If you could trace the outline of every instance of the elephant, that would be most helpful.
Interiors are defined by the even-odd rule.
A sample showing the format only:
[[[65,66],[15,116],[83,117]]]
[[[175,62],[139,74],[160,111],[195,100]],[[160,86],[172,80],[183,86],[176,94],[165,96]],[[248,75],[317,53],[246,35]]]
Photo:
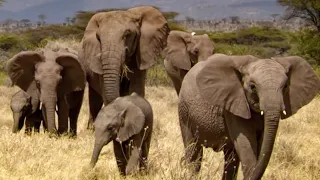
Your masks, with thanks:
[[[119,170],[121,175],[131,175],[136,173],[138,168],[141,171],[147,169],[147,162],[153,126],[153,111],[151,105],[146,99],[134,92],[130,95],[123,96],[117,98],[99,111],[98,115],[94,123],[95,129],[95,142],[92,156],[90,164],[92,168],[96,165],[100,153],[104,145],[106,145],[113,140],[114,153]]]
[[[172,30],[174,31],[170,31],[167,41],[167,47],[163,50],[164,58],[164,63],[165,69],[173,84],[178,95],[180,90],[182,81],[185,75],[190,69],[192,67],[199,61],[203,61],[205,60],[214,53],[214,45],[207,34],[199,35],[194,35],[194,33],[189,33],[176,30]]]
[[[26,127],[25,130],[25,134],[30,135],[31,135],[32,131],[32,127],[33,128],[35,133],[39,133],[40,129],[41,121],[43,124],[43,126],[46,131],[46,125],[43,118],[41,109],[40,108],[40,104],[38,96],[38,92],[36,88],[35,87],[35,91],[33,94],[34,96],[32,97],[27,93],[22,90],[20,90],[13,95],[11,99],[10,105],[13,115],[13,119],[14,121],[12,131],[14,133],[16,133],[21,130],[25,122]]]
[[[157,59],[161,54],[166,45],[167,39],[170,29],[167,20],[161,12],[152,6],[139,6],[125,10],[122,10],[96,13],[88,22],[83,38],[81,42],[82,46],[79,52],[79,56],[84,65],[87,74],[89,105],[90,112],[87,129],[94,130],[93,123],[97,115],[103,104],[106,105],[118,97],[130,94],[135,92],[144,98],[145,92],[145,82],[147,69],[153,66],[157,61]]]
[[[298,56],[277,57],[268,59],[260,59],[254,56],[248,55],[235,56],[221,55],[212,55],[205,61],[197,63],[186,75],[183,81],[179,97],[178,111],[180,128],[185,149],[184,157],[180,159],[190,167],[190,163],[194,163],[195,166],[191,166],[192,172],[196,174],[200,171],[203,152],[202,146],[208,148],[212,148],[215,152],[224,151],[224,168],[223,179],[236,179],[239,163],[240,161],[245,179],[257,180],[262,177],[271,157],[278,127],[280,118],[285,119],[293,115],[302,107],[308,104],[317,94],[320,88],[320,81],[309,63],[304,59]]]
[[[77,129],[77,122],[82,103],[86,79],[84,69],[77,56],[74,54],[62,49],[50,50],[52,49],[41,49],[34,51],[23,51],[15,55],[7,62],[6,69],[7,73],[14,85],[18,86],[30,95],[31,89],[33,88],[32,83],[35,82],[36,87],[40,93],[39,97],[42,104],[42,109],[44,117],[50,137],[68,133],[69,120],[70,122],[70,134],[72,137],[76,137]],[[58,122],[58,131],[55,122],[56,105],[57,106]]]

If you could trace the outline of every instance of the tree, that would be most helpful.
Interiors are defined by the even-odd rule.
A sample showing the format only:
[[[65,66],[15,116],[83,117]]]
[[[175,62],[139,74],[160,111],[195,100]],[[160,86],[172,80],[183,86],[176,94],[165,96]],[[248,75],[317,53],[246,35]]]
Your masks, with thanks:
[[[40,14],[39,16],[38,14],[39,21],[41,25],[44,25],[45,23],[46,16],[44,14]]]
[[[70,25],[71,23],[71,18],[70,17],[66,17],[65,19],[66,25]]]
[[[162,12],[162,13],[166,18],[168,20],[174,20],[177,15],[178,17],[179,13],[178,12],[170,11],[166,12]]]
[[[31,21],[28,19],[22,19],[20,20],[20,24],[21,24],[25,27],[29,27],[31,25]]]
[[[310,23],[316,27],[319,33],[320,33],[320,1],[318,0],[278,0],[278,3],[283,6],[286,7],[286,13],[284,18],[287,20],[294,18],[300,18],[305,20]]]
[[[187,16],[185,18],[187,22],[194,22],[196,20],[194,18]]]
[[[238,16],[232,16],[230,17],[231,21],[232,24],[236,23],[240,23],[240,17]]]
[[[281,15],[280,14],[274,13],[275,14],[271,14],[272,19],[273,17],[273,22],[275,22],[277,16]]]

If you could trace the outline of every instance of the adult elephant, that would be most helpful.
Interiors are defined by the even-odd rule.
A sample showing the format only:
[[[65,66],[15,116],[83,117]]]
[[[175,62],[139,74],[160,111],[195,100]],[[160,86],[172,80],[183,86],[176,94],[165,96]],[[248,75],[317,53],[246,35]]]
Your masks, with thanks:
[[[85,67],[87,75],[87,81],[89,85],[89,101],[90,115],[88,123],[88,129],[93,129],[92,124],[103,104],[106,105],[118,97],[126,95],[135,92],[144,98],[145,92],[145,81],[147,69],[154,65],[158,57],[166,45],[166,41],[170,30],[166,19],[160,11],[150,6],[139,6],[126,10],[120,11],[101,12],[94,15],[88,23],[82,41],[82,48],[79,52],[79,56]]]
[[[8,75],[12,81],[14,86],[15,85],[19,86],[23,91],[27,92],[31,97],[33,92],[33,83],[35,83],[40,93],[40,102],[42,102],[42,108],[47,127],[50,134],[56,134],[57,132],[55,122],[56,105],[58,108],[57,112],[58,114],[58,133],[60,134],[68,132],[68,118],[70,118],[70,131],[72,136],[76,136],[77,126],[77,121],[82,103],[85,85],[85,72],[76,55],[67,51],[62,49],[58,49],[54,51],[50,49],[43,49],[38,51],[23,51],[17,54],[7,62],[6,66]]]
[[[302,57],[292,56],[269,59],[259,59],[253,56],[248,55],[244,56],[217,56],[213,55],[205,61],[197,63],[187,74],[184,78],[179,96],[180,101],[178,106],[180,126],[185,147],[185,159],[187,163],[194,162],[196,166],[191,168],[197,172],[200,170],[203,151],[202,146],[211,147],[215,151],[223,150],[225,159],[224,168],[223,179],[233,179],[236,177],[240,160],[244,174],[244,179],[258,180],[262,177],[267,166],[272,153],[280,118],[285,119],[293,115],[303,106],[309,103],[317,94],[320,88],[320,81],[310,65]]]
[[[173,84],[178,95],[180,90],[182,81],[185,75],[197,62],[206,60],[210,56],[214,53],[214,47],[213,43],[210,39],[207,34],[199,35],[194,35],[193,33],[189,33],[175,30],[170,32],[167,41],[167,46],[164,51],[164,57],[165,55],[164,64],[165,68],[168,75],[173,83]]]

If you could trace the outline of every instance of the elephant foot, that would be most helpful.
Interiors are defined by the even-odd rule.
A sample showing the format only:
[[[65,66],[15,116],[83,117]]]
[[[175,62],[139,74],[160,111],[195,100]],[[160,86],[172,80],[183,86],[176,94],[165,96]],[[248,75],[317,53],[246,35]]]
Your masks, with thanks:
[[[94,132],[94,127],[93,123],[89,121],[87,125],[87,129],[92,132]]]
[[[68,137],[70,138],[68,139],[76,139],[77,138],[77,134],[75,133],[69,133]]]
[[[57,133],[49,132],[48,130],[48,134],[49,138],[53,138],[58,139],[59,138],[59,134]]]

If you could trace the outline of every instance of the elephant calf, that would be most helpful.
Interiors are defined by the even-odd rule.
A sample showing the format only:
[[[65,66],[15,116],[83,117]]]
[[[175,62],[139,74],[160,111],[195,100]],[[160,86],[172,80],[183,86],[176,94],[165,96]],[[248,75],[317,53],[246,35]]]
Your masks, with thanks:
[[[194,33],[189,33],[181,31],[170,31],[167,41],[167,46],[163,52],[165,57],[164,61],[164,65],[167,73],[173,83],[173,84],[178,95],[180,90],[182,81],[187,72],[198,62],[206,60],[210,56],[214,53],[214,47],[213,43],[210,39],[207,34],[199,35],[194,35]]]
[[[14,120],[12,132],[16,133],[21,130],[25,122],[26,127],[25,129],[25,133],[29,135],[32,133],[32,128],[34,128],[34,132],[38,132],[39,133],[41,122],[42,120],[43,124],[43,126],[46,130],[46,126],[42,115],[42,112],[39,107],[39,101],[34,103],[32,103],[32,97],[22,90],[19,91],[13,95],[11,100],[10,105],[13,115],[13,120]]]
[[[94,123],[95,131],[95,143],[90,164],[93,168],[98,160],[98,157],[104,145],[107,145],[112,139],[114,148],[114,152],[119,170],[122,175],[133,174],[137,169],[139,164],[140,170],[146,169],[147,165],[146,166],[152,132],[153,120],[153,112],[150,103],[145,99],[134,92],[130,95],[116,98],[115,100],[100,110]]]

